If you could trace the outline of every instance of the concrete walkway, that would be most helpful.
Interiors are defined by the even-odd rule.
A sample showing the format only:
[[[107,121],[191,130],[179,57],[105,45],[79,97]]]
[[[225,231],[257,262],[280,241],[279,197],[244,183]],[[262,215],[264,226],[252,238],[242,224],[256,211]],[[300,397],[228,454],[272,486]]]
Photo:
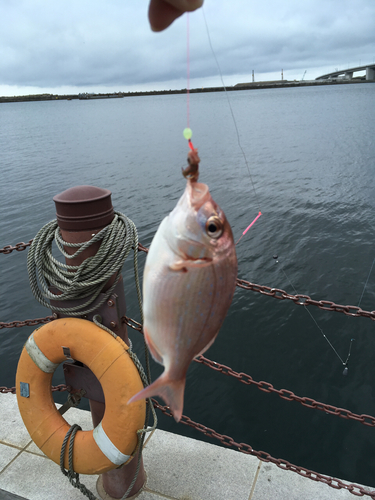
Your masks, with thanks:
[[[337,490],[320,483],[306,479],[293,472],[282,470],[272,464],[261,462],[255,457],[157,429],[144,451],[144,462],[148,483],[136,499],[141,500],[354,500],[356,497],[346,490]],[[66,477],[62,475],[59,467],[42,453],[31,440],[18,411],[16,395],[0,393],[0,500],[75,500],[87,498],[70,485]],[[77,423],[85,430],[92,429],[90,412],[72,408],[64,416],[70,424]],[[97,476],[80,475],[80,479],[97,497],[96,486]]]

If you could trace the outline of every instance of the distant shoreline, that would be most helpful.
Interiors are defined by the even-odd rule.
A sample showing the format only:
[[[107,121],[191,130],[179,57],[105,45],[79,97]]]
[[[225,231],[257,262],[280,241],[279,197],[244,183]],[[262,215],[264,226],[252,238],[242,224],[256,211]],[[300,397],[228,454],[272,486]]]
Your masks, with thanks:
[[[138,96],[147,96],[177,94],[187,94],[187,89],[179,90],[144,91],[109,93],[100,93],[96,94],[92,93],[60,95],[56,94],[40,94],[17,96],[0,96],[0,103],[15,102],[44,101],[69,100],[82,100],[103,99],[120,98]],[[363,80],[359,79],[346,80],[324,81],[272,81],[245,83],[241,83],[234,86],[225,87],[227,91],[235,91],[261,89],[283,88],[328,85],[340,85],[366,83],[372,83],[373,81]],[[225,90],[224,87],[206,87],[202,88],[189,89],[189,93],[221,92]]]

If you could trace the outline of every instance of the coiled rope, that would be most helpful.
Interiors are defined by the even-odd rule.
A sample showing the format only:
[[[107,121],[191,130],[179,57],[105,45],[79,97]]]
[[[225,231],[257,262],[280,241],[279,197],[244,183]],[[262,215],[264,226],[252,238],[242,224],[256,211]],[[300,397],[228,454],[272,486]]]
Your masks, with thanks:
[[[28,253],[27,266],[30,284],[33,295],[40,303],[56,312],[60,312],[72,316],[83,316],[99,308],[111,295],[119,280],[122,267],[131,250],[134,249],[134,269],[136,286],[141,315],[143,321],[141,294],[138,275],[138,236],[135,224],[123,214],[115,211],[115,216],[112,222],[98,233],[89,241],[82,243],[68,243],[63,240],[56,220],[51,221],[41,228],[35,237]],[[101,241],[100,247],[95,255],[84,260],[81,265],[77,266],[68,265],[57,260],[52,254],[52,244],[54,240],[63,257],[70,259],[77,257],[93,244]],[[79,299],[87,299],[83,304],[70,307],[60,307],[50,304],[49,300],[58,301],[76,300]],[[103,295],[98,303],[94,303],[108,281],[114,274],[116,277],[114,283]],[[72,256],[65,252],[64,246],[78,249]],[[59,291],[55,294],[50,288],[54,287]]]
[[[33,240],[27,256],[27,267],[31,289],[34,296],[41,304],[55,312],[59,312],[72,316],[83,316],[98,309],[110,296],[118,283],[123,265],[132,248],[134,252],[134,275],[142,325],[143,323],[143,311],[138,269],[138,236],[137,229],[133,221],[120,212],[115,211],[115,216],[111,223],[95,235],[89,241],[81,243],[68,243],[63,240],[56,220],[51,221],[41,228]],[[78,266],[71,266],[57,260],[52,254],[52,246],[54,240],[63,257],[72,259],[78,256],[93,244],[101,241],[100,247],[94,256],[87,258]],[[88,298],[83,304],[71,307],[60,307],[50,304],[49,300],[61,301],[83,299]],[[114,274],[116,275],[114,283],[103,295],[99,302],[95,301],[105,285]],[[151,380],[148,349],[144,342],[147,379],[149,385]],[[64,246],[78,249],[72,256],[64,250]],[[51,292],[51,286],[56,287],[57,293]],[[147,411],[146,423],[149,417],[149,411]]]

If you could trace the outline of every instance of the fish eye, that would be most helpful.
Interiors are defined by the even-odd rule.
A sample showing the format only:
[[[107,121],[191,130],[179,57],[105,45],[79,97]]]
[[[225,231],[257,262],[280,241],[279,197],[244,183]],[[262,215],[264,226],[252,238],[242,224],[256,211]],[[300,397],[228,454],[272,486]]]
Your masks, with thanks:
[[[206,228],[206,232],[209,237],[217,239],[218,238],[222,235],[223,231],[223,224],[219,217],[215,216],[210,216],[207,221],[205,228]]]

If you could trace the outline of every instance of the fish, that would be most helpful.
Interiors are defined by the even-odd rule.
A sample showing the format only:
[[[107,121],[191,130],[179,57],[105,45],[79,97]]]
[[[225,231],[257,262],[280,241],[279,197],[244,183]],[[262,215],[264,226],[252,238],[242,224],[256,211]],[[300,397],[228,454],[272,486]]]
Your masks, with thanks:
[[[231,226],[227,220],[224,213],[212,198],[207,185],[198,182],[198,169],[199,159],[196,149],[188,155],[189,166],[182,172],[187,179],[185,191],[172,211],[161,223],[152,241],[145,263],[143,285],[144,337],[150,352],[155,361],[164,366],[164,372],[152,383],[130,399],[128,403],[159,395],[169,407],[176,421],[180,421],[182,415],[187,371],[192,360],[206,351],[213,343],[225,318],[235,292],[237,273],[237,259]]]

